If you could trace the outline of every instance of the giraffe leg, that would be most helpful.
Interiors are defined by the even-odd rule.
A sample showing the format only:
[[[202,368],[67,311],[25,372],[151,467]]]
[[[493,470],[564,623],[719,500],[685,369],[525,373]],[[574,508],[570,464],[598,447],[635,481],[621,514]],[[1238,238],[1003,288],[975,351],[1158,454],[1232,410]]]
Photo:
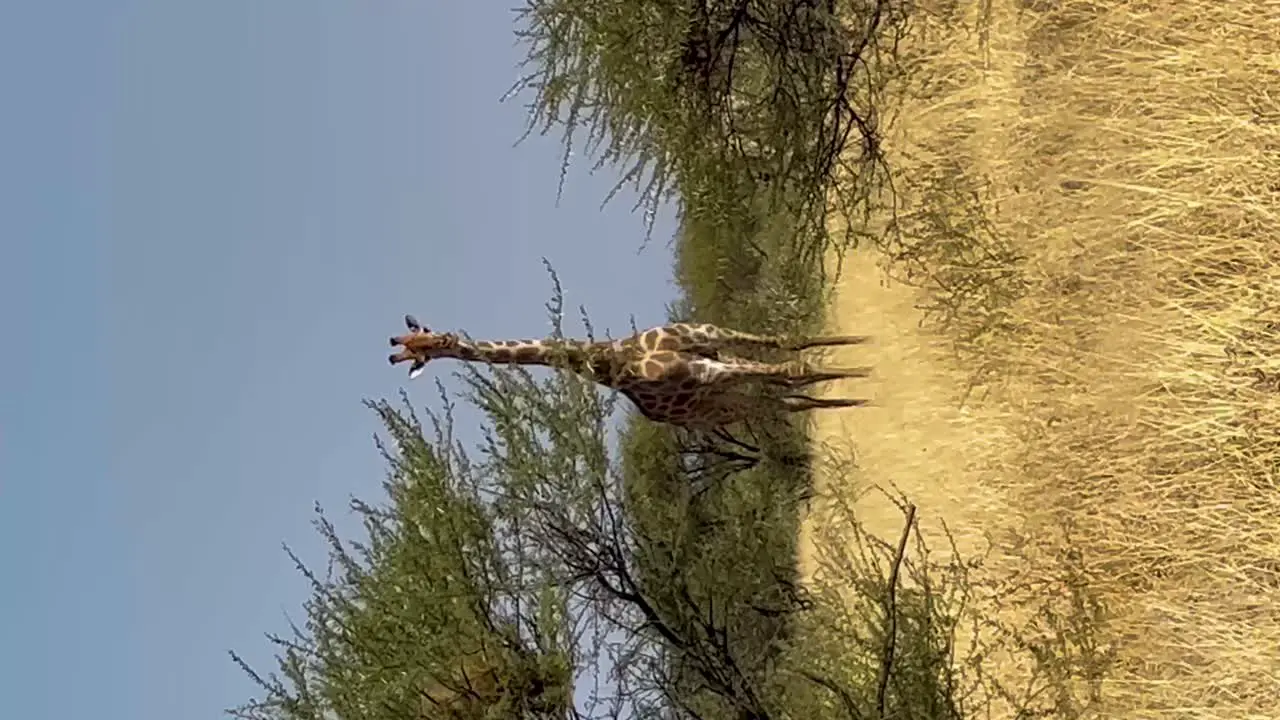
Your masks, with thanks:
[[[872,369],[866,366],[853,368],[834,368],[810,369],[807,374],[802,377],[790,379],[781,383],[793,388],[805,387],[820,382],[849,378],[862,378],[871,377]]]
[[[797,394],[774,398],[735,391],[727,391],[708,398],[698,409],[697,413],[684,424],[716,433],[724,432],[723,427],[736,422],[747,422],[765,413],[775,411],[780,407],[787,412],[802,412],[811,410],[859,407],[870,405],[870,399],[848,398],[818,398]]]
[[[839,336],[826,336],[794,339],[783,349],[802,350],[817,347],[824,347],[859,344],[865,344],[871,340],[871,336],[853,335],[843,335]]]
[[[765,363],[734,358],[723,357],[718,360],[701,357],[687,361],[691,374],[701,382],[715,384],[723,383],[734,384],[756,380],[789,387],[802,387],[818,382],[847,378],[864,378],[871,374],[870,367],[813,369],[804,362]]]
[[[780,409],[787,412],[801,412],[816,409],[857,407],[871,404],[870,399],[816,398],[798,394],[773,397],[731,389],[705,395],[695,406],[690,414],[677,423],[687,428],[705,430],[724,438],[725,427],[737,422],[747,422]]]
[[[840,398],[817,398],[801,395],[788,395],[780,399],[789,412],[798,412],[816,409],[829,408],[841,408],[865,406],[870,404],[870,400],[864,399]]]
[[[802,338],[794,338],[778,335],[759,335],[708,324],[679,324],[672,327],[681,338],[696,345],[706,345],[710,349],[724,350],[737,346],[757,346],[767,348],[785,350],[801,350],[815,347],[834,346],[866,343],[870,340],[870,336],[833,336]]]

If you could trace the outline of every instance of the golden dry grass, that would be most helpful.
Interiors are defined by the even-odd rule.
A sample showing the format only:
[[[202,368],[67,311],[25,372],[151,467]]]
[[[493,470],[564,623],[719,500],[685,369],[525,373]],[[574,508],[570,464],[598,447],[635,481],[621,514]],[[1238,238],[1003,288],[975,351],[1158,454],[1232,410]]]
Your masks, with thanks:
[[[877,363],[876,408],[816,416],[815,443],[851,443],[859,466],[852,483],[820,491],[859,497],[858,518],[877,536],[896,536],[902,515],[863,489],[892,482],[920,506],[922,530],[937,539],[943,518],[955,533],[962,555],[994,549],[982,582],[1025,581],[1018,611],[1002,603],[999,621],[1045,641],[983,669],[1012,683],[1038,672],[1058,675],[1057,688],[1031,703],[1056,715],[1128,718],[1280,718],[1280,2],[1126,2],[1122,0],[992,0],[969,7],[928,6],[906,50],[912,68],[888,142],[901,197],[897,227],[904,234],[881,255],[857,250],[838,286],[830,324],[842,331],[874,333],[879,343],[856,359]],[[876,282],[875,258],[924,288]],[[1105,617],[1081,617],[1080,597],[1097,597],[1106,609]],[[823,519],[815,512],[805,531],[811,538]],[[812,542],[800,562],[813,571]]]

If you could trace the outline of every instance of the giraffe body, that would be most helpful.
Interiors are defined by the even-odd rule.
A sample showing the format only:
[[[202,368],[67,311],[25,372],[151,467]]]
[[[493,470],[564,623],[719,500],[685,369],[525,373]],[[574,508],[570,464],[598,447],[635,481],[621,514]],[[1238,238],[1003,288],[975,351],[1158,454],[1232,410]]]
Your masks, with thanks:
[[[778,408],[791,412],[830,407],[850,407],[868,404],[864,399],[819,399],[797,394],[774,398],[745,391],[749,383],[766,383],[795,390],[817,382],[869,376],[870,368],[815,368],[802,361],[768,363],[745,360],[730,354],[735,349],[801,350],[816,347],[865,343],[866,336],[839,336],[797,339],[751,334],[707,324],[674,324],[652,328],[618,340],[601,342],[560,339],[505,341],[470,341],[448,333],[432,333],[406,315],[409,334],[391,338],[391,345],[403,348],[390,357],[390,363],[411,362],[410,377],[416,377],[430,359],[445,358],[501,364],[541,365],[572,370],[625,395],[650,420],[691,428],[715,429]]]

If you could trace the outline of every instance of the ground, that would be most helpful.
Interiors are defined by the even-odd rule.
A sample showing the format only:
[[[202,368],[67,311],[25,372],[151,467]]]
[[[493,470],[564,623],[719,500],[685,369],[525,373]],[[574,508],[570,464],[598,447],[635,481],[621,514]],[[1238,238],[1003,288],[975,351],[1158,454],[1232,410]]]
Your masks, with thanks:
[[[947,550],[944,522],[961,557],[988,556],[980,581],[1027,581],[1021,603],[974,607],[1034,636],[1053,637],[1043,657],[985,661],[985,672],[1017,681],[1051,664],[1070,689],[1042,702],[1060,717],[1159,718],[1272,718],[1280,702],[1280,85],[1280,3],[991,0],[966,8],[926,2],[903,54],[911,68],[885,139],[901,195],[896,227],[904,234],[887,252],[863,247],[846,256],[826,322],[829,332],[871,334],[876,342],[832,354],[837,365],[873,364],[877,377],[830,388],[831,395],[870,396],[874,407],[816,413],[810,429],[815,446],[855,460],[815,478],[820,497],[851,500],[865,529],[889,541],[902,532],[902,512],[874,487],[892,486],[918,506],[920,528],[936,551]],[[801,572],[815,571],[813,539],[826,521],[820,501],[804,524]],[[887,279],[881,266],[929,286],[925,290]]]

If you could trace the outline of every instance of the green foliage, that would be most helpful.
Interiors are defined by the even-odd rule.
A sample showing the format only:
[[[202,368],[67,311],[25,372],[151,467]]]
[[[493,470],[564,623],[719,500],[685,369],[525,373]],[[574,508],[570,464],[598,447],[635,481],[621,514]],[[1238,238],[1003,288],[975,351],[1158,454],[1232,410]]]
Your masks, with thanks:
[[[826,220],[831,203],[851,218],[867,213],[885,173],[878,141],[877,111],[897,42],[905,30],[906,3],[883,0],[744,0],[710,3],[699,0],[528,0],[519,13],[519,36],[529,48],[527,72],[512,91],[532,91],[530,130],[563,129],[565,154],[562,176],[576,147],[581,144],[597,169],[608,165],[622,172],[616,189],[632,184],[640,193],[639,204],[652,219],[665,201],[676,201],[685,220],[719,227],[745,244],[758,217],[784,215],[796,225],[805,261],[818,262],[828,242]]]
[[[234,657],[267,695],[233,712],[245,718],[413,717],[437,707],[462,707],[468,703],[562,716],[572,689],[564,620],[566,598],[554,585],[530,573],[517,560],[521,548],[511,545],[510,520],[485,496],[493,490],[492,480],[452,440],[450,407],[442,418],[432,417],[432,440],[412,411],[380,402],[368,404],[381,419],[391,443],[381,448],[391,470],[384,487],[389,502],[380,507],[353,500],[352,508],[362,519],[366,537],[361,542],[345,543],[318,507],[317,528],[330,546],[328,570],[322,577],[289,553],[312,586],[313,598],[306,604],[307,622],[286,637],[268,636],[279,651],[279,673],[264,677]]]

